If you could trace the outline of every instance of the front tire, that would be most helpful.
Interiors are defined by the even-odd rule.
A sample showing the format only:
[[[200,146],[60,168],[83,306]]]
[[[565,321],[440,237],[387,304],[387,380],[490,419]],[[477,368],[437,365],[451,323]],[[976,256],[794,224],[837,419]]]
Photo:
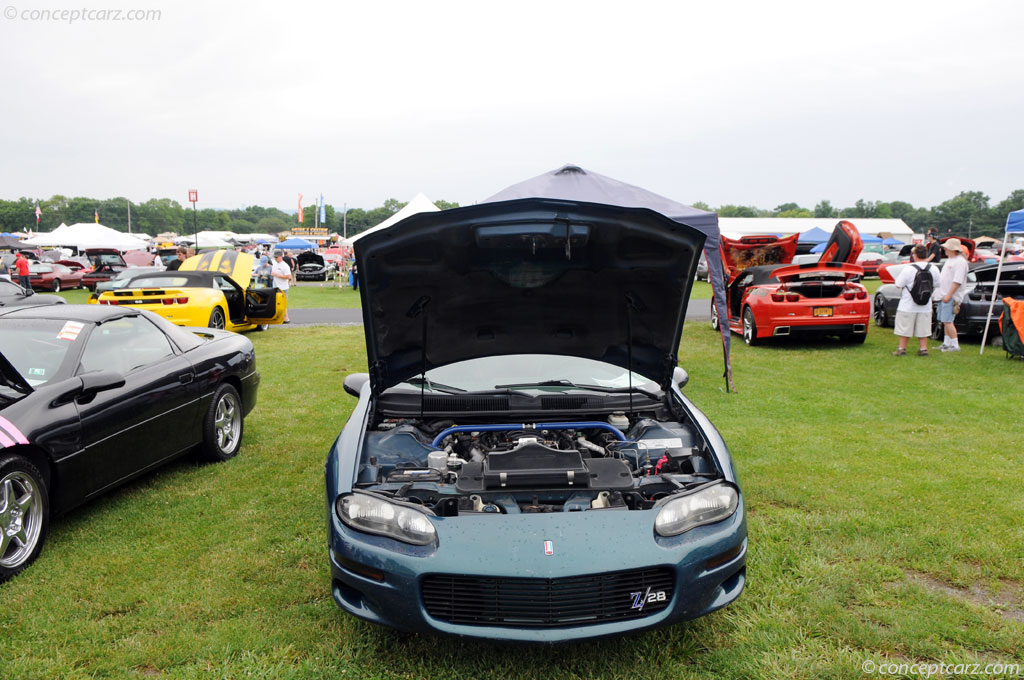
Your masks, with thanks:
[[[225,329],[225,318],[223,310],[218,306],[213,309],[210,316],[208,327],[216,329]]]
[[[215,393],[204,419],[203,428],[203,440],[200,451],[203,458],[212,462],[226,461],[234,457],[239,450],[244,429],[244,420],[240,398],[234,387],[228,384],[221,384]]]
[[[47,490],[40,471],[27,459],[17,454],[0,458],[0,584],[12,577],[27,566],[38,557],[46,537],[49,511]]]
[[[745,344],[752,346],[760,344],[761,340],[757,336],[757,329],[753,313],[750,307],[746,307],[743,314],[743,336]]]
[[[61,282],[59,279],[55,279],[52,281],[51,288],[52,292],[57,293],[61,292]]]
[[[885,306],[885,298],[880,294],[876,294],[874,298],[873,307],[873,317],[877,327],[887,327],[889,324],[889,318]]]

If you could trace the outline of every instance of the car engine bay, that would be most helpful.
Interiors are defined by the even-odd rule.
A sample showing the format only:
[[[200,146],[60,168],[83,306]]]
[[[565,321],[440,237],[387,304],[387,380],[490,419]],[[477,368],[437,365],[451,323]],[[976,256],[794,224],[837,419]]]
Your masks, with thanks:
[[[425,507],[438,516],[650,509],[662,498],[706,486],[724,477],[699,429],[691,423],[656,418],[664,408],[654,412],[591,414],[571,420],[530,423],[504,423],[489,421],[482,416],[459,418],[383,418],[365,432],[354,488]]]

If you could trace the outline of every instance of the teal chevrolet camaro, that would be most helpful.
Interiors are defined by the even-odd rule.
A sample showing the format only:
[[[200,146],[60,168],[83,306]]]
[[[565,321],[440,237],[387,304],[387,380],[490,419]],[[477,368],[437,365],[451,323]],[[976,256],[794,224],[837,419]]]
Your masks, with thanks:
[[[745,586],[747,533],[743,501],[729,451],[715,427],[681,391],[688,378],[677,357],[687,302],[705,235],[650,210],[553,199],[521,199],[416,215],[356,242],[369,371],[346,376],[345,390],[359,400],[325,461],[326,511],[333,596],[339,606],[357,617],[403,630],[520,641],[553,642],[608,636],[663,626],[708,614],[735,601]]]

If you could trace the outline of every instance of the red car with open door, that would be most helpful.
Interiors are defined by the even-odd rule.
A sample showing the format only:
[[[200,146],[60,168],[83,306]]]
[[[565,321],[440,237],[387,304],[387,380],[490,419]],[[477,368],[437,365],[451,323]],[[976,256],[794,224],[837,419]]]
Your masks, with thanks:
[[[866,289],[859,281],[864,270],[855,263],[863,247],[858,231],[852,223],[844,220],[838,223],[818,262],[792,265],[797,237],[749,236],[736,240],[722,237],[722,257],[729,279],[726,292],[729,328],[734,332],[742,333],[745,342],[753,346],[768,338],[804,335],[833,335],[852,342],[864,342],[871,315],[871,304]],[[716,307],[712,302],[712,325],[716,330],[720,323]]]

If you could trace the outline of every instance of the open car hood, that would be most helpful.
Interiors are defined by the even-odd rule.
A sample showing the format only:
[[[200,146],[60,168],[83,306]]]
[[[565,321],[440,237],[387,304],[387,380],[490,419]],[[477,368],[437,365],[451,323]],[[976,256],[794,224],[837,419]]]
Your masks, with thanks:
[[[324,258],[318,254],[308,251],[302,251],[296,258],[297,266],[301,267],[302,265],[313,264],[323,267],[325,264]]]
[[[768,265],[787,264],[792,262],[796,252],[799,233],[783,238],[773,235],[749,235],[738,239],[720,238],[724,269],[733,276],[750,267]]]
[[[234,250],[218,250],[208,252],[186,259],[180,266],[179,271],[205,271],[223,274],[229,277],[243,290],[247,289],[251,280],[254,259],[252,255]]]
[[[650,210],[562,200],[530,198],[413,215],[391,227],[368,235],[355,243],[371,382],[376,393],[432,368],[479,357],[518,354],[551,354],[590,358],[632,370],[667,387],[671,381],[689,293],[705,237],[703,233]]]

